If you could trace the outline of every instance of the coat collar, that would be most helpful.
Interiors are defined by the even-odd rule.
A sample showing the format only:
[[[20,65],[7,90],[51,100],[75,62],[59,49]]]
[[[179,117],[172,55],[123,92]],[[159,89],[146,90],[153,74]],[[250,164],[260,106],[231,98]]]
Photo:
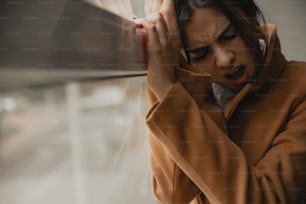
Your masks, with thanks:
[[[185,68],[177,67],[175,71],[176,75],[177,81],[179,81],[183,86],[191,95],[197,103],[197,104],[201,104],[204,100],[208,94],[208,86],[209,88],[211,82],[211,78],[209,74],[201,74],[193,72]]]
[[[276,32],[276,27],[271,24],[266,24],[261,26],[261,30],[265,33],[268,47],[263,65],[261,70],[256,81],[252,83],[245,85],[228,103],[225,109],[224,115],[227,122],[230,118],[238,105],[245,96],[253,93],[262,89],[267,88],[272,85],[272,83],[278,80],[285,66],[286,60],[284,56],[282,55],[281,50],[279,39]]]

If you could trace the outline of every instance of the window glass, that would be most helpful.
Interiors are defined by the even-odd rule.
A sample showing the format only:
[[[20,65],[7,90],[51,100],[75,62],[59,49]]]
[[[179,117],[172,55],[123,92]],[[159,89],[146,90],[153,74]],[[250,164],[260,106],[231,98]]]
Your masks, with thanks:
[[[144,119],[146,108],[145,78],[126,78],[93,83],[70,83],[64,86],[59,86],[15,91],[1,95],[1,124],[0,147],[1,151],[0,158],[0,187],[1,203],[21,204],[62,203],[156,203],[151,190],[148,139]]]

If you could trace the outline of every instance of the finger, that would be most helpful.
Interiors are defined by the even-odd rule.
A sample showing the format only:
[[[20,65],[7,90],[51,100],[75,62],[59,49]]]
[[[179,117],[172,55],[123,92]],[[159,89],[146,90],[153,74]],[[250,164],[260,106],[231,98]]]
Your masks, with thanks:
[[[168,30],[166,22],[161,13],[156,13],[156,14],[149,16],[148,19],[155,25],[157,34],[158,35],[158,39],[162,48],[164,49],[169,47],[169,39]]]
[[[145,3],[144,12],[145,10],[145,15],[148,16],[159,11],[161,8],[163,1],[164,0],[146,0]]]
[[[172,43],[174,47],[179,48],[181,47],[181,43],[180,34],[179,28],[176,15],[174,3],[174,0],[163,0],[163,3],[160,11],[162,14],[165,20],[167,25],[170,38],[169,38]]]
[[[147,45],[149,53],[153,51],[159,51],[160,49],[160,44],[159,40],[156,26],[155,22],[151,19],[147,19],[143,21],[143,25],[144,27],[147,31],[148,40]]]
[[[145,0],[144,9],[145,16],[149,16],[151,11],[150,10],[151,6],[152,8],[152,0]]]
[[[175,11],[174,6],[174,0],[163,0],[162,7],[160,8],[164,10],[173,9],[173,11]]]
[[[165,20],[161,14],[158,14],[158,16],[156,22],[156,27],[160,43],[162,47],[167,48],[169,45],[169,40],[167,24],[166,24]]]
[[[155,0],[154,3],[154,12],[159,12],[159,11],[161,8],[163,1],[164,0]]]
[[[141,18],[137,18],[133,20],[136,25],[135,28],[135,42],[137,46],[137,48],[141,51],[141,55],[142,55],[144,61],[143,61],[146,66],[148,63],[148,35],[147,30],[144,26],[146,19]]]

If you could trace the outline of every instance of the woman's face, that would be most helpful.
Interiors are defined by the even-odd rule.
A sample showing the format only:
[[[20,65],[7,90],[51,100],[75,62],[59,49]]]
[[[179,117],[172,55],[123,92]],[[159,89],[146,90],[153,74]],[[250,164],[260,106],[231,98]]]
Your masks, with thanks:
[[[246,46],[239,34],[235,30],[228,18],[222,13],[212,8],[204,7],[196,10],[190,22],[185,26],[185,37],[186,49],[191,61],[191,70],[198,73],[207,73],[211,75],[213,81],[225,87],[236,91],[240,89],[254,76],[255,70],[255,60],[253,56]]]

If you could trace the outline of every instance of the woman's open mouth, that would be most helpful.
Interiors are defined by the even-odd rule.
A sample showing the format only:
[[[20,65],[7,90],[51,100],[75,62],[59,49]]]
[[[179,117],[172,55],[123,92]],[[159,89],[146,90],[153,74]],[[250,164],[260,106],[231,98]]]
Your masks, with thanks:
[[[247,78],[248,78],[246,70],[246,67],[243,65],[241,65],[234,68],[230,71],[224,74],[224,76],[228,79],[235,85],[241,85],[247,82]]]

